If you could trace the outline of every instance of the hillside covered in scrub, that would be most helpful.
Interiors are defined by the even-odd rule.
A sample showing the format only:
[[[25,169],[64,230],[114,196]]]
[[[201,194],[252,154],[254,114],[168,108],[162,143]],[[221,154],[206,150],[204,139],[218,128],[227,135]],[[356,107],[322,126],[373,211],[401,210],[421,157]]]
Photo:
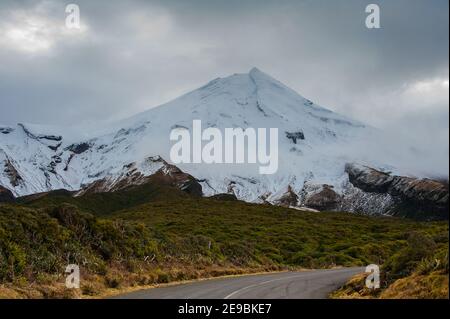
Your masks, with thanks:
[[[330,297],[335,298],[356,298],[361,299],[374,298],[389,299],[393,298],[397,299],[426,298],[424,299],[439,298],[449,298],[449,264],[448,245],[441,245],[448,240],[447,234],[442,238],[431,238],[420,233],[413,232],[407,239],[407,245],[402,248],[387,260],[383,265],[381,270],[382,284],[381,289],[375,290],[370,290],[365,287],[365,275],[361,274],[354,276],[349,282],[336,292],[332,293]]]
[[[309,212],[269,205],[252,204],[227,198],[212,198],[194,197],[174,187],[153,183],[149,183],[115,192],[88,194],[77,197],[66,191],[58,191],[21,198],[14,203],[0,203],[0,297],[16,298],[21,297],[73,297],[101,295],[108,291],[175,281],[233,274],[304,268],[327,268],[339,266],[364,266],[373,263],[383,265],[389,270],[388,284],[411,274],[414,267],[433,258],[435,254],[448,257],[448,222],[420,222],[389,217],[371,217],[345,213]],[[67,264],[78,264],[81,269],[81,290],[68,290],[64,288],[65,276],[64,271]],[[448,263],[443,273],[448,281]]]

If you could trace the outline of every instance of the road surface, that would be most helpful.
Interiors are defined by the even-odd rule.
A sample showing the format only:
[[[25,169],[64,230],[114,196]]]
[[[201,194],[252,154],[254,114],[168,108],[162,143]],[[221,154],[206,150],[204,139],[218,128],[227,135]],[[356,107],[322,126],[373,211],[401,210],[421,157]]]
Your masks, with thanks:
[[[287,272],[244,276],[213,279],[157,288],[147,289],[113,297],[116,299],[281,299],[318,299],[327,298],[329,293],[339,288],[351,277],[356,274],[364,272],[364,268],[347,268],[328,270],[320,270],[296,272]]]

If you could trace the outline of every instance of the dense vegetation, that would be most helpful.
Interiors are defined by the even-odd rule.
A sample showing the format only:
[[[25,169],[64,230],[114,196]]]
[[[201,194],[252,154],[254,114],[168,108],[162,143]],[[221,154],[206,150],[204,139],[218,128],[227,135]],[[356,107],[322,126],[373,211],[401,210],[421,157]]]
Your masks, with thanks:
[[[307,268],[366,265],[371,263],[384,264],[392,281],[408,274],[420,264],[434,257],[428,253],[448,254],[448,222],[421,223],[397,218],[367,217],[344,213],[323,213],[305,212],[286,208],[204,198],[193,198],[175,189],[148,184],[117,193],[94,194],[73,198],[70,193],[62,191],[26,198],[15,204],[0,204],[0,285],[5,296],[40,296],[55,297],[71,293],[63,289],[65,265],[72,263],[80,264],[82,271],[82,294],[95,295],[107,288],[115,288],[238,273],[302,267]]]
[[[332,294],[332,297],[339,298],[448,298],[449,276],[448,233],[435,233],[433,237],[422,233],[414,232],[408,236],[407,244],[394,254],[383,264],[381,274],[381,289],[377,290],[370,290],[365,287],[365,277],[362,275],[358,275],[353,278],[343,287]]]

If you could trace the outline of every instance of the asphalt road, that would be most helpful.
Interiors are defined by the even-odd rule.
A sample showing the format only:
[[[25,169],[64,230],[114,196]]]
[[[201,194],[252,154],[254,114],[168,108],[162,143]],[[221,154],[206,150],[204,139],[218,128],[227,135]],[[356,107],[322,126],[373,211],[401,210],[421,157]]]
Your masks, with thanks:
[[[328,270],[320,270],[296,272],[287,272],[224,278],[214,279],[194,282],[164,287],[143,290],[113,297],[116,299],[320,299],[327,298],[329,293],[339,288],[353,275],[364,272],[364,268],[347,268]]]

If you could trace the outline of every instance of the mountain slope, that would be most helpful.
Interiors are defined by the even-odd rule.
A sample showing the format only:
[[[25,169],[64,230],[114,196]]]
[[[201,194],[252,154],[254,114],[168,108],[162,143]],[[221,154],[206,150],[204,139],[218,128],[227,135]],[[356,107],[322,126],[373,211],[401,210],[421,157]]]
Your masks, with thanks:
[[[361,192],[350,183],[344,166],[350,162],[358,162],[377,168],[393,168],[375,160],[367,159],[359,149],[378,132],[374,129],[319,106],[301,96],[278,81],[255,68],[245,74],[238,74],[214,80],[202,87],[168,103],[127,119],[88,133],[93,138],[86,138],[63,129],[20,124],[15,127],[0,127],[0,184],[9,189],[17,196],[63,188],[74,191],[94,186],[97,191],[111,191],[118,185],[130,183],[141,183],[147,177],[157,173],[170,174],[165,169],[172,144],[169,139],[171,130],[175,128],[185,128],[192,130],[193,120],[201,120],[203,128],[214,127],[221,129],[230,128],[279,128],[279,169],[275,175],[260,175],[256,165],[206,164],[179,164],[178,168],[197,179],[203,188],[199,191],[207,196],[222,193],[231,193],[240,199],[252,202],[267,202],[281,204],[289,198],[289,206],[301,206],[308,202],[321,203],[317,209],[338,209],[343,207],[337,198],[345,194],[362,197]],[[393,202],[391,194],[365,194],[364,203],[370,213],[386,213]],[[345,209],[352,210],[352,205],[347,205]]]

